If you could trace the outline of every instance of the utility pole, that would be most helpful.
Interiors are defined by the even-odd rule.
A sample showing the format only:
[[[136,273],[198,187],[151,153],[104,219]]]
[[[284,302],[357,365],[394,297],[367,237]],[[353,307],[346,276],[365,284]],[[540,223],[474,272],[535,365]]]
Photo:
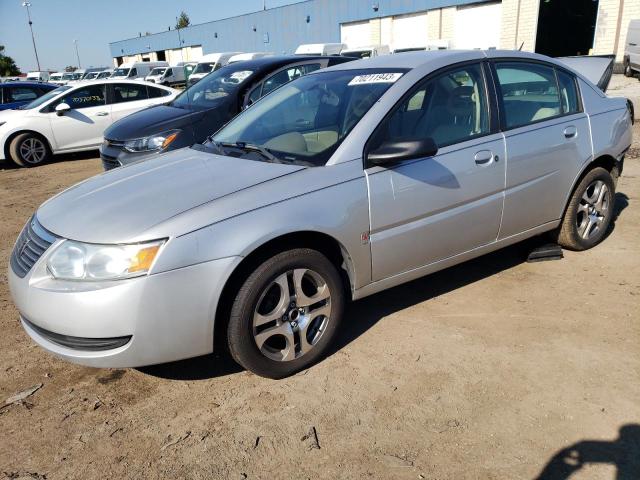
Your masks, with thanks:
[[[36,47],[35,39],[32,26],[32,21],[30,16],[30,12],[29,8],[32,6],[30,2],[26,1],[25,0],[22,4],[23,7],[26,7],[28,15],[28,23],[30,28],[32,39],[38,70],[39,71],[40,71],[40,67],[39,60]]]
[[[178,23],[178,18],[176,15],[176,28],[178,35],[179,43],[181,58],[182,62],[184,62],[184,59],[182,41],[180,32],[179,21]]]
[[[79,69],[81,68],[81,64],[78,51],[78,41],[79,40],[75,39],[73,41],[75,45],[75,49],[78,63],[78,67]]]

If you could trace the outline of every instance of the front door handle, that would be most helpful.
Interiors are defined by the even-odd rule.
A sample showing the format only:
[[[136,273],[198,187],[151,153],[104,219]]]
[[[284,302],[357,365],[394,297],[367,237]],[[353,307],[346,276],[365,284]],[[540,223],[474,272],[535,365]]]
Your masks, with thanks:
[[[96,116],[107,116],[108,114],[108,112],[98,112],[97,111]]]
[[[476,164],[481,165],[487,164],[490,163],[493,158],[493,154],[491,151],[487,150],[483,150],[476,153],[474,159]]]
[[[573,138],[577,136],[577,130],[575,126],[569,126],[564,129],[564,134],[565,138],[570,139],[568,138]]]

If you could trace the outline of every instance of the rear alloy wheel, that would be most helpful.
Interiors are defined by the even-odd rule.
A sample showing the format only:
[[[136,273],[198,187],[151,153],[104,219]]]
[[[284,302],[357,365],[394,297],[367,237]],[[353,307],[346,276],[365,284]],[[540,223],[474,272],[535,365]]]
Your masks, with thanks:
[[[561,227],[558,242],[563,247],[578,251],[590,248],[598,244],[604,237],[612,219],[615,194],[615,186],[610,173],[605,169],[598,167],[587,173],[574,192],[565,213]]]
[[[19,166],[26,167],[32,167],[43,163],[49,159],[50,153],[47,143],[40,137],[31,133],[25,133],[17,136],[11,141],[9,149],[10,157],[13,162]]]
[[[239,291],[232,307],[227,336],[230,351],[235,360],[247,369],[259,375],[271,378],[280,378],[288,376],[313,364],[323,355],[337,330],[344,306],[344,294],[340,277],[334,265],[321,253],[308,249],[295,249],[278,254],[261,264],[247,279]]]

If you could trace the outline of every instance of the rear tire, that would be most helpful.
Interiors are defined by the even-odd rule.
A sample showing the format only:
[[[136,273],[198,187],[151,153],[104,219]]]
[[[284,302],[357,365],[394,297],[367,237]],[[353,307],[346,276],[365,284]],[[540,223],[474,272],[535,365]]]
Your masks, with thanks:
[[[615,192],[615,185],[611,175],[605,168],[597,167],[587,173],[577,186],[570,199],[561,224],[557,240],[560,245],[568,249],[578,251],[589,249],[600,243],[606,234],[611,222],[613,215]]]
[[[47,143],[43,138],[36,134],[27,132],[16,136],[11,142],[9,148],[9,156],[16,165],[23,167],[31,167],[39,165],[49,160],[51,156],[51,152]]]
[[[289,376],[312,365],[324,355],[338,330],[344,309],[345,297],[342,281],[337,269],[324,255],[314,250],[302,248],[279,253],[260,264],[247,278],[239,290],[232,305],[227,332],[227,343],[232,357],[247,370],[264,377],[277,379]]]
[[[624,76],[627,77],[632,77],[634,76],[634,72],[633,71],[628,63],[625,63],[624,68]]]

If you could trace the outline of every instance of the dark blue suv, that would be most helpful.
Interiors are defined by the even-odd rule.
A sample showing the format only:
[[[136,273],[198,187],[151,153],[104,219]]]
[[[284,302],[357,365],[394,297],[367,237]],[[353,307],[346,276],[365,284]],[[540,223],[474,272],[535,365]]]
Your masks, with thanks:
[[[28,103],[50,91],[58,87],[57,85],[39,82],[14,81],[10,82],[0,83],[0,110],[13,109]]]

